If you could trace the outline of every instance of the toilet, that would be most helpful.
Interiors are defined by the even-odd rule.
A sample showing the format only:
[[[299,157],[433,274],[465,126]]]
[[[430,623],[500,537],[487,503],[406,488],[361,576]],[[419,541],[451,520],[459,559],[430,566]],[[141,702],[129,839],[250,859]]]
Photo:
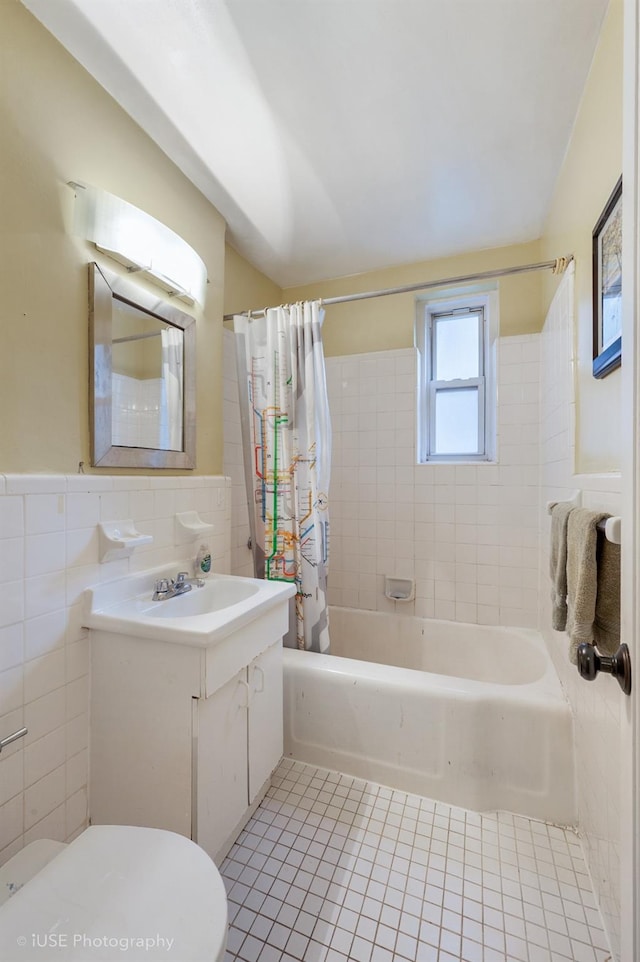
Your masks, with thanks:
[[[84,962],[122,960],[129,962],[223,962],[227,931],[227,905],[224,884],[213,862],[203,850],[185,837],[162,830],[136,826],[91,826],[69,845],[44,839],[31,843],[0,868],[0,959],[10,962]]]

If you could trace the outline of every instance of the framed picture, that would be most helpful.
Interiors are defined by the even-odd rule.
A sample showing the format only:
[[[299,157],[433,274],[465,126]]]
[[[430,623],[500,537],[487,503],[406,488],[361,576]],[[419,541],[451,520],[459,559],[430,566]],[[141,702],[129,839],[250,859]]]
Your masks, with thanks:
[[[600,379],[621,365],[622,344],[622,179],[620,177],[593,231],[592,240],[593,262],[593,376]]]

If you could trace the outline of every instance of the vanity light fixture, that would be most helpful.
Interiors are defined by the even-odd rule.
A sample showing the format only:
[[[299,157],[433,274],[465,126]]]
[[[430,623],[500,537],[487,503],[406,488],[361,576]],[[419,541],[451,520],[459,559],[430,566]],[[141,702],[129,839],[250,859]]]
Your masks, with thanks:
[[[170,296],[190,304],[198,303],[204,307],[207,279],[206,266],[195,250],[171,229],[142,210],[114,195],[100,189],[71,180],[68,184],[75,192],[74,232],[95,244],[96,248],[126,267],[130,273],[139,273],[162,288]]]

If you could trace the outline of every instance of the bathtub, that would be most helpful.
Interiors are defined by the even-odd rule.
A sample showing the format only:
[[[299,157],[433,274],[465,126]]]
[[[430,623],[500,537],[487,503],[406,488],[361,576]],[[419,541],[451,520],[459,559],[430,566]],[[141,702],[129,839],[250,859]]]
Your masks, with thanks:
[[[284,712],[285,756],[477,811],[504,810],[564,825],[576,823],[571,712],[539,633],[528,629],[479,626],[343,608],[330,609],[331,655],[284,649]]]

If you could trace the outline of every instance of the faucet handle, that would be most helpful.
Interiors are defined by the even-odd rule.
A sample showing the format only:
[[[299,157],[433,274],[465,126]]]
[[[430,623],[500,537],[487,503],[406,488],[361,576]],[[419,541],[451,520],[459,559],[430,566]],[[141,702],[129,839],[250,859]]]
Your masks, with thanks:
[[[177,589],[186,589],[194,586],[199,587],[203,587],[205,583],[203,580],[196,577],[191,577],[189,572],[179,572],[174,583],[174,587]]]
[[[173,584],[174,583],[167,579],[161,579],[156,581],[154,587],[154,597],[158,595],[167,593],[170,589]]]

